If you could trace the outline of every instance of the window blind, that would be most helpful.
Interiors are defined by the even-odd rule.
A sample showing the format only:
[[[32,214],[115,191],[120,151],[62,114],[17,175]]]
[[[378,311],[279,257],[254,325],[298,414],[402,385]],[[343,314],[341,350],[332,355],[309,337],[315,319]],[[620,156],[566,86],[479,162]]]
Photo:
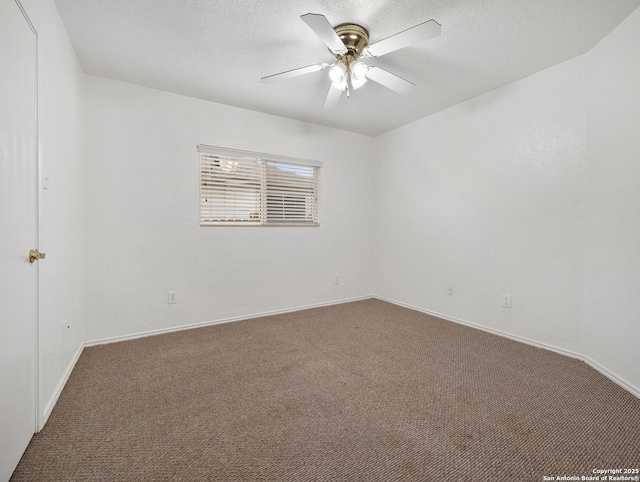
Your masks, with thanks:
[[[234,225],[259,226],[279,225],[284,226],[319,226],[319,216],[320,163],[316,161],[300,160],[244,151],[239,151],[198,145],[200,164],[200,226]]]

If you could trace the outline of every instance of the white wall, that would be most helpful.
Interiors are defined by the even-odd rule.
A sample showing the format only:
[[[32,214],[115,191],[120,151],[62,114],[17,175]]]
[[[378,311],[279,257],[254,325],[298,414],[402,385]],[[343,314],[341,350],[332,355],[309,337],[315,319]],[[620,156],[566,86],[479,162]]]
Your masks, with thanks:
[[[39,406],[42,424],[52,408],[84,341],[84,195],[83,118],[84,78],[53,1],[49,0],[21,0],[38,33],[39,115],[40,173],[49,178],[46,190],[40,190],[40,250],[46,253],[46,260],[39,263],[40,283],[39,326]],[[63,341],[62,325],[68,318],[72,323]]]
[[[374,178],[374,293],[384,298],[550,346],[582,356],[636,393],[640,393],[640,324],[640,135],[640,63],[640,10],[636,12],[591,51],[585,55],[376,138]],[[512,294],[513,309],[501,308],[501,293]],[[454,296],[445,295],[445,283],[454,285]]]
[[[586,87],[583,78],[583,59],[578,58],[376,138],[374,181],[376,195],[374,228],[375,294],[393,300],[569,350],[579,349],[581,343],[583,230],[581,218],[585,202],[584,135]],[[501,293],[512,294],[513,309],[501,308]],[[453,284],[454,296],[446,295],[445,284]]]
[[[588,207],[586,220],[587,234],[585,332],[586,349],[592,358],[618,375],[640,387],[640,232],[640,10],[637,10],[589,53],[589,86],[587,143]]]
[[[187,325],[371,295],[371,138],[359,135],[100,78],[86,76],[86,224],[87,228],[86,287],[87,324],[86,339],[91,341]],[[323,161],[321,180],[321,227],[310,227],[198,227],[198,159],[195,146],[200,143]],[[178,291],[178,304],[167,305],[167,291]],[[335,273],[342,277],[339,286],[333,283]]]

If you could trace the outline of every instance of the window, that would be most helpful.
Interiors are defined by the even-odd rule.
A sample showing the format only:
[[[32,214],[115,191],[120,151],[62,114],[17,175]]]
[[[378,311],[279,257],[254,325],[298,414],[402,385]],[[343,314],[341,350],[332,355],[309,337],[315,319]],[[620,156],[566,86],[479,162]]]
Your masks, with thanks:
[[[200,226],[319,226],[319,206],[320,162],[200,145],[198,149],[200,162]]]

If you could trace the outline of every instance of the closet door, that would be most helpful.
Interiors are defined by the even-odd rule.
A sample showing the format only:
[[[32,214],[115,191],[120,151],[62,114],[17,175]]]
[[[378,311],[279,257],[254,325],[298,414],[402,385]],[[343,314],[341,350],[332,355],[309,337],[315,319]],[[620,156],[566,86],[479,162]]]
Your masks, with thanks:
[[[9,479],[36,429],[36,404],[37,286],[38,262],[32,255],[30,262],[29,251],[37,249],[38,204],[37,109],[37,35],[17,0],[0,0],[0,482]]]

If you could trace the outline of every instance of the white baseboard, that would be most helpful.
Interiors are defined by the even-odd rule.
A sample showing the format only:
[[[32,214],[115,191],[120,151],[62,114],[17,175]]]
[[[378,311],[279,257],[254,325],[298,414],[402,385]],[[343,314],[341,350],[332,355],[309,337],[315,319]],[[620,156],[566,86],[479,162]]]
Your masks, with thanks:
[[[85,345],[81,343],[66,369],[53,394],[46,406],[44,412],[43,412],[39,421],[38,432],[42,430],[47,422],[69,378],[75,366],[81,355]]]
[[[139,338],[203,327],[232,322],[275,315],[315,308],[340,304],[344,303],[364,300],[373,298],[372,294],[364,296],[357,297],[296,307],[251,314],[234,317],[215,320],[196,323],[140,332],[132,334],[120,336],[103,338],[87,341],[83,345],[86,347],[131,340]]]
[[[612,372],[605,367],[601,365],[597,362],[586,356],[582,356],[581,359],[586,363],[606,377],[623,388],[628,391],[636,397],[640,398],[640,389],[621,377]]]
[[[640,399],[640,389],[617,375],[585,355],[524,337],[508,333],[465,320],[453,317],[398,301],[380,296],[374,295],[373,298],[424,313],[442,319],[464,325],[533,346],[555,352],[559,354],[583,361],[606,377],[626,390]]]

